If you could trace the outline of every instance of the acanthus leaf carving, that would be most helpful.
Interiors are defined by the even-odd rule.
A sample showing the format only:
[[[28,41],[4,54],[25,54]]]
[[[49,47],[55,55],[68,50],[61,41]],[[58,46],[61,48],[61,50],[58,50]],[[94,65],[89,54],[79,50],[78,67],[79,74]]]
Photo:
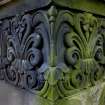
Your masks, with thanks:
[[[6,34],[6,52],[5,56],[8,63],[6,63],[4,69],[5,79],[10,83],[19,87],[29,89],[36,92],[41,96],[52,101],[56,101],[58,99],[72,95],[76,93],[82,89],[85,89],[94,86],[98,81],[103,80],[104,72],[105,74],[104,67],[105,63],[104,46],[105,35],[102,34],[104,29],[100,23],[100,19],[96,16],[95,16],[90,13],[74,13],[67,10],[60,10],[56,8],[53,4],[48,10],[39,10],[34,13],[27,13],[23,15],[18,15],[7,20],[6,20],[10,26],[4,27],[3,35]]]
[[[39,69],[43,68],[41,66],[45,67],[45,64],[43,64],[43,61],[47,60],[47,58],[43,58],[43,53],[45,53],[48,51],[44,49],[43,50],[43,46],[46,47],[42,44],[44,44],[45,40],[43,42],[43,35],[44,27],[42,27],[43,23],[40,22],[43,20],[38,20],[38,19],[34,21],[35,17],[31,15],[27,14],[28,15],[21,16],[17,16],[12,19],[11,20],[11,33],[12,34],[8,35],[7,46],[7,58],[9,62],[9,64],[6,70],[6,80],[13,84],[22,88],[28,88],[30,89],[41,88],[39,83],[44,83],[44,80],[42,80],[43,75],[43,71],[42,74],[38,73],[38,69]],[[47,49],[49,47],[45,48]],[[47,63],[46,66],[47,68]],[[40,76],[41,74],[42,76]],[[38,86],[39,84],[40,86]],[[37,14],[36,15],[37,17]],[[40,73],[40,70],[39,71]],[[38,80],[39,79],[41,80]]]

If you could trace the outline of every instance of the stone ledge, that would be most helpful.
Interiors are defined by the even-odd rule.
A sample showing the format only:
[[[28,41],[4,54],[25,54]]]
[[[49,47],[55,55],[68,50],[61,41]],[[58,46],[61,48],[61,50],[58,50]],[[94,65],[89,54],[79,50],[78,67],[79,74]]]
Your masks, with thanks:
[[[8,17],[13,16],[17,14],[24,14],[22,13],[37,9],[42,8],[48,5],[49,5],[50,1],[51,0],[14,0],[6,4],[2,5],[0,5],[0,19]]]
[[[95,86],[89,89],[85,90],[82,91],[72,96],[64,98],[61,100],[57,100],[57,102],[54,102],[54,103],[50,101],[46,100],[42,98],[38,99],[41,100],[37,102],[40,102],[34,105],[104,105],[104,103],[101,103],[101,100],[104,98],[105,98],[105,95],[102,97],[104,93],[103,92],[105,89],[105,83],[100,83]]]
[[[34,9],[37,9],[45,7],[52,3],[55,5],[57,5],[62,7],[71,8],[69,9],[79,10],[87,12],[89,12],[99,15],[105,16],[105,3],[103,1],[91,0],[92,1],[86,0],[15,0],[11,1],[11,2],[4,5],[3,4],[6,2],[4,2],[2,3],[2,1],[0,5],[3,5],[0,7],[0,18],[4,18],[10,16],[17,15],[15,14],[20,14],[25,12],[30,11]],[[3,1],[8,1],[9,0],[5,0]],[[98,3],[98,7],[97,5]]]
[[[100,15],[104,15],[105,17],[105,2],[102,1],[104,0],[54,0],[55,3],[61,6],[67,7],[73,9],[84,11],[89,12]]]

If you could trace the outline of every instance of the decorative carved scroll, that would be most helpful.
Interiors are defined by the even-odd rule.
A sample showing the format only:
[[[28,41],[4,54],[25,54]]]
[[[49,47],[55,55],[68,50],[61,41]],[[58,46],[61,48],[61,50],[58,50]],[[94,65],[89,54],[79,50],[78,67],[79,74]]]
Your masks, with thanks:
[[[34,11],[20,15],[20,14],[10,18],[2,20],[0,26],[0,39],[2,43],[0,43],[0,76],[3,80],[3,78],[10,83],[21,88],[28,89],[33,91],[37,93],[41,96],[52,101],[55,101],[62,98],[70,96],[82,90],[92,87],[96,85],[98,81],[104,81],[105,69],[105,52],[104,48],[105,42],[105,30],[104,19],[86,12],[84,14],[83,12],[79,13],[72,12],[68,10],[60,10],[56,6],[52,5],[48,10],[40,10]]]
[[[9,30],[4,31],[3,36],[6,36],[7,40],[3,41],[6,42],[6,48],[8,49],[4,50],[7,52],[6,58],[7,56],[8,65],[6,66],[5,73],[5,79],[10,83],[14,85],[18,86],[22,88],[27,88],[31,89],[34,88],[38,89],[42,87],[40,86],[43,86],[44,80],[43,75],[43,71],[46,70],[47,66],[47,62],[48,58],[47,59],[48,51],[48,45],[47,41],[48,41],[47,35],[48,33],[46,29],[48,28],[46,21],[44,20],[44,16],[43,12],[38,12],[33,15],[33,16],[29,14],[22,16],[17,16],[7,21],[9,24],[9,28],[5,27]],[[43,17],[43,19],[37,18],[39,17]],[[7,31],[10,30],[10,32]],[[46,43],[46,44],[43,43],[47,42]],[[6,24],[5,25],[6,27]]]
[[[87,13],[79,14],[74,14],[68,11],[60,11],[56,17],[55,21],[54,25],[55,24],[53,37],[55,42],[55,52],[56,52],[54,56],[56,57],[56,62],[55,67],[50,67],[45,76],[46,82],[42,92],[41,91],[41,96],[46,97],[51,100],[57,100],[55,99],[66,97],[71,95],[78,91],[80,90],[78,89],[83,89],[88,88],[94,86],[97,82],[98,81],[103,79],[104,75],[105,56],[104,55],[104,40],[105,36],[103,35],[102,28],[100,31],[101,23],[96,17],[91,14]],[[53,11],[55,11],[54,8]]]

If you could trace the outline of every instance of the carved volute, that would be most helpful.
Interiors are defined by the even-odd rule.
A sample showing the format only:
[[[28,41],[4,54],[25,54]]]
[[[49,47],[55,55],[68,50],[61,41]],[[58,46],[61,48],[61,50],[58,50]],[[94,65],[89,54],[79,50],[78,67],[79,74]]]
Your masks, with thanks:
[[[1,80],[4,80],[12,85],[25,90],[31,92],[39,97],[39,104],[34,104],[37,105],[70,105],[105,105],[105,70],[105,5],[104,0],[58,0],[26,0],[20,1],[16,0],[10,1],[12,0],[1,0],[0,3],[1,7],[0,8],[0,20],[1,18],[0,25],[0,76]]]

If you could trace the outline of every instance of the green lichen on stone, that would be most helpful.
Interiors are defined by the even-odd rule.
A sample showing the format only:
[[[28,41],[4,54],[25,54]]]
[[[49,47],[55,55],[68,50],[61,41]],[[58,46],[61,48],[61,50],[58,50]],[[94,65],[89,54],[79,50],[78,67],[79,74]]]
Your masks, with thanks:
[[[80,91],[81,92],[76,93],[73,95],[66,97],[65,98],[54,101],[48,100],[44,98],[39,97],[39,98],[38,102],[40,102],[34,105],[105,105],[105,93],[104,95],[105,89],[105,83],[102,83],[100,82],[96,84],[97,85],[91,88],[88,88],[88,89]]]
[[[84,12],[86,13],[80,13],[76,14],[66,10],[67,11],[59,11],[58,14],[56,9],[53,5],[51,7],[48,11],[48,15],[50,26],[51,35],[50,40],[50,45],[51,43],[50,50],[51,50],[49,56],[49,67],[44,74],[45,83],[42,89],[42,90],[39,91],[39,95],[47,100],[51,101],[51,103],[56,103],[61,99],[65,99],[65,97],[70,97],[79,93],[89,88],[89,89],[96,85],[97,81],[102,81],[103,83],[104,69],[103,65],[105,64],[104,59],[105,59],[103,49],[103,34],[98,32],[99,28],[101,27],[100,20],[92,14],[90,13]],[[61,65],[57,64],[57,60],[59,55],[59,52],[63,54],[60,55],[60,57],[64,56],[63,57],[65,64],[63,62]],[[58,47],[63,43],[64,45],[64,52],[61,50],[61,52],[59,50],[62,48]],[[93,101],[91,97],[90,99],[91,95],[87,100],[91,100],[87,103],[90,105]],[[68,103],[72,104],[71,105],[76,102],[77,101],[72,101]],[[63,41],[64,42],[60,42],[62,39],[58,39],[62,37],[63,37]],[[63,101],[60,101],[62,104],[63,102]],[[67,102],[71,100],[69,100],[65,102]],[[77,98],[75,99],[78,99],[78,95]]]
[[[99,102],[99,105],[105,105],[105,85],[104,87],[101,94]]]
[[[104,15],[105,17],[105,2],[104,2],[101,0],[90,0],[92,1],[86,0],[53,0],[55,3],[61,6],[68,7],[72,9],[79,10],[92,13],[95,14]]]

